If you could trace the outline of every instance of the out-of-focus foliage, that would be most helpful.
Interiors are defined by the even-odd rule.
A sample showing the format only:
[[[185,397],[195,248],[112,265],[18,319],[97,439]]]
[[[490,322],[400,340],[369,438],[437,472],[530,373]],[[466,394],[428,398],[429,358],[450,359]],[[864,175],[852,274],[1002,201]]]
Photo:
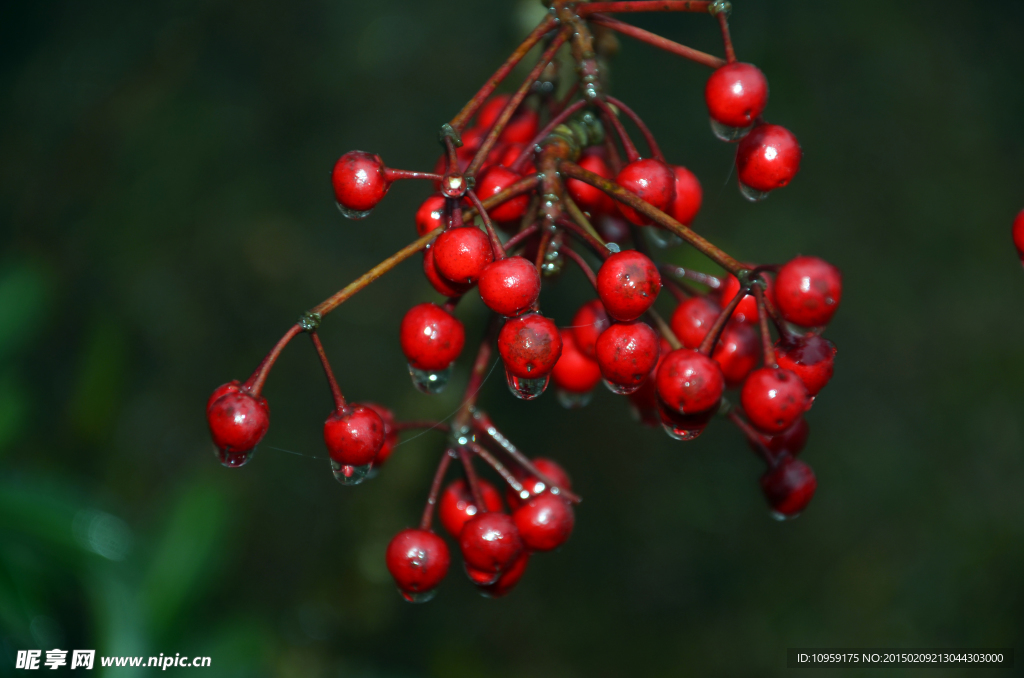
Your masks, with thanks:
[[[535,558],[520,588],[501,602],[481,599],[454,569],[435,602],[418,608],[399,600],[383,567],[383,549],[392,533],[416,520],[441,441],[432,433],[402,445],[379,478],[355,489],[338,486],[322,457],[320,427],[331,401],[304,338],[286,352],[266,387],[273,418],[269,435],[250,466],[233,472],[215,464],[201,411],[212,387],[247,374],[295,316],[413,238],[412,212],[429,187],[403,183],[365,222],[344,222],[331,202],[326,174],[337,155],[354,147],[377,152],[395,167],[430,168],[438,152],[436,132],[524,34],[533,3],[447,1],[325,2],[93,0],[0,5],[0,459],[0,675],[11,674],[17,648],[94,648],[102,655],[176,653],[212,656],[211,676],[459,676],[782,675],[787,646],[1021,646],[1024,554],[1024,275],[1009,243],[1009,220],[1023,206],[1024,6],[1015,2],[987,2],[982,13],[952,2],[734,2],[734,38],[741,58],[761,65],[772,86],[767,118],[790,127],[804,144],[805,164],[793,184],[757,206],[742,202],[730,173],[732,148],[712,139],[701,98],[707,71],[625,39],[613,66],[614,92],[647,119],[670,157],[698,173],[707,198],[694,226],[740,258],[779,262],[799,251],[824,256],[844,269],[845,298],[830,335],[840,347],[835,377],[809,415],[813,433],[806,457],[819,474],[819,494],[803,518],[783,525],[770,521],[757,488],[759,465],[730,426],[718,424],[690,445],[633,425],[621,400],[602,392],[586,410],[565,413],[549,395],[532,404],[515,401],[496,377],[486,385],[482,404],[523,449],[562,460],[584,497],[573,538],[559,553]],[[326,319],[321,332],[347,395],[386,402],[404,418],[444,417],[454,408],[464,374],[435,401],[410,388],[396,340],[402,310],[434,295],[410,262]],[[713,21],[700,15],[645,15],[635,22],[708,52],[721,52]],[[543,298],[545,311],[564,324],[589,291],[571,269]],[[463,310],[470,334],[481,330],[482,306],[474,301]]]

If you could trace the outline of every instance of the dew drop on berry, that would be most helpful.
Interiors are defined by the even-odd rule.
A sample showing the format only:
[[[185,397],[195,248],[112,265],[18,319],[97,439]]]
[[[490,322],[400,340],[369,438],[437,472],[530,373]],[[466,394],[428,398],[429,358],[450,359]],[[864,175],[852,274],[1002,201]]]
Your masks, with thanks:
[[[579,409],[589,404],[592,398],[592,391],[588,391],[583,393],[571,392],[560,388],[556,390],[556,396],[559,403],[566,409]]]
[[[340,203],[336,203],[337,206],[342,215],[351,220],[359,220],[367,218],[372,213],[373,209],[365,210],[354,210],[346,207]]]
[[[507,383],[510,390],[517,398],[524,400],[532,400],[540,396],[546,389],[550,380],[550,372],[543,377],[534,379],[517,377],[506,370]]]
[[[760,191],[747,185],[742,182],[738,182],[740,194],[746,199],[751,202],[758,202],[763,200],[769,196],[769,191]]]
[[[413,385],[420,391],[427,394],[433,395],[441,393],[447,385],[453,372],[454,367],[454,363],[443,370],[424,370],[414,367],[410,364],[408,368],[412,381]]]
[[[744,127],[734,127],[723,124],[710,117],[710,123],[713,133],[719,140],[727,142],[734,142],[740,140],[752,130],[754,124]]]
[[[337,481],[343,485],[352,486],[360,484],[367,479],[372,469],[372,463],[360,466],[343,465],[333,460],[330,461],[333,474]]]
[[[491,572],[478,569],[464,563],[465,570],[468,577],[473,583],[482,586],[493,584],[500,576],[502,572]]]
[[[695,427],[683,426],[676,424],[663,421],[661,425],[668,436],[675,440],[682,441],[688,441],[693,440],[700,436],[706,426]]]
[[[680,237],[673,233],[664,229],[657,227],[648,227],[644,229],[647,233],[648,239],[655,247],[662,249],[672,248],[680,245],[684,242]]]
[[[777,511],[771,510],[770,514],[773,519],[780,522],[790,521],[797,518],[802,514],[798,513],[787,515]]]
[[[636,392],[643,386],[644,382],[638,384],[624,385],[615,384],[606,379],[602,379],[605,386],[613,393],[619,395],[628,395]]]
[[[214,452],[220,462],[224,467],[231,468],[238,468],[249,462],[256,450],[255,447],[249,450],[243,451],[229,450],[223,450],[215,447]]]
[[[407,602],[414,603],[425,603],[431,600],[436,596],[437,588],[430,589],[432,590],[421,592],[412,592],[399,589],[398,590],[401,595]]]

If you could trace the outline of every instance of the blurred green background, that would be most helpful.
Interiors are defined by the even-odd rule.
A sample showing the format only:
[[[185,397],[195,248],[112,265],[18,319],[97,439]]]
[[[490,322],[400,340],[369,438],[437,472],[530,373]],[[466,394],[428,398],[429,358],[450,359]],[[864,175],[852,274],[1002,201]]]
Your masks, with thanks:
[[[540,3],[390,0],[377,2],[186,0],[64,2],[0,4],[0,557],[0,675],[11,675],[17,648],[94,648],[102,655],[211,655],[210,676],[481,676],[782,675],[790,646],[1020,646],[1024,630],[1024,276],[1008,235],[1012,216],[1024,206],[1024,3],[736,1],[732,24],[738,54],[763,68],[773,87],[767,117],[795,131],[806,153],[800,176],[764,203],[749,205],[736,192],[730,148],[711,137],[702,96],[706,70],[625,38],[613,68],[613,91],[649,121],[671,160],[691,167],[704,183],[705,205],[694,227],[743,260],[782,261],[799,252],[824,256],[845,271],[844,302],[828,334],[840,346],[835,378],[808,416],[813,436],[804,457],[819,474],[819,494],[799,521],[772,522],[756,484],[762,466],[732,427],[720,423],[689,445],[633,424],[622,401],[603,391],[584,411],[563,411],[551,393],[533,404],[515,401],[497,377],[486,383],[481,403],[523,450],[561,460],[585,498],[571,542],[557,553],[534,558],[519,589],[501,601],[482,599],[454,567],[435,602],[419,607],[400,601],[382,564],[389,536],[416,521],[442,441],[434,432],[401,446],[379,479],[346,489],[332,479],[319,436],[331,403],[313,353],[300,336],[266,386],[274,424],[251,465],[235,471],[217,465],[204,427],[203,404],[216,384],[245,376],[297,315],[413,238],[412,213],[429,188],[400,183],[367,221],[346,222],[333,206],[327,176],[335,158],[352,147],[379,152],[391,166],[429,169],[438,153],[436,133],[527,31]],[[455,408],[466,365],[443,397],[431,399],[411,389],[396,338],[403,309],[436,296],[410,262],[325,320],[321,333],[348,395],[387,403],[403,418],[442,417]],[[722,52],[713,21],[701,15],[647,15],[634,22],[706,51]],[[545,290],[544,309],[562,324],[589,294],[583,278],[571,271]],[[471,335],[483,322],[477,299],[459,310]],[[950,667],[928,675],[974,675]]]

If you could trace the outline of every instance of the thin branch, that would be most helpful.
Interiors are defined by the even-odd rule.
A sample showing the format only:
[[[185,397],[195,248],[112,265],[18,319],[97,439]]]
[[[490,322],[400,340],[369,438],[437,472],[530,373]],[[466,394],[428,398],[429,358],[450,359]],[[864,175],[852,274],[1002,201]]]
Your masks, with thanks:
[[[319,357],[330,388],[337,412],[340,413],[344,411],[346,407],[346,403],[329,362],[318,334],[314,329],[308,332],[316,351]]]
[[[655,158],[664,162],[665,159],[658,145],[652,132],[644,122],[634,111],[621,101],[611,96],[606,96],[607,101],[624,112],[640,130],[649,148],[651,155]]]
[[[716,345],[727,323],[732,316],[739,304],[749,291],[749,287],[742,287],[734,298],[725,306],[704,338],[698,350],[705,355],[712,356]]]
[[[449,465],[452,458],[449,450],[445,450],[438,464],[424,509],[421,520],[420,529],[425,530],[430,530],[432,525],[432,520],[435,506],[436,506],[442,482]]]
[[[562,254],[563,254],[576,263],[583,272],[596,291],[597,288],[597,283],[596,276],[593,270],[581,256],[570,247],[567,245],[561,249]]]
[[[726,64],[725,60],[681,44],[645,30],[610,17],[598,15],[590,15],[589,20],[596,24],[608,27],[620,33],[641,41],[673,54],[711,68],[716,69]],[[602,3],[592,3],[590,7]]]

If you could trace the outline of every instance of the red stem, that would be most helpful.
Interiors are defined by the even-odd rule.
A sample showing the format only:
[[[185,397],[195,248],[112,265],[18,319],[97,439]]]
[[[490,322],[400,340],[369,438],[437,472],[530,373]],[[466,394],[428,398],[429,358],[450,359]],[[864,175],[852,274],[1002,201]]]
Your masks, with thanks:
[[[483,205],[489,209],[493,208],[519,195],[532,191],[540,183],[540,178],[538,174],[530,174],[517,181],[502,191],[493,195],[482,201]],[[465,210],[465,218],[470,218],[477,213],[476,207]]]
[[[425,179],[435,181],[440,181],[443,177],[435,173],[423,172],[385,168],[384,172],[385,178],[388,182],[405,179]]]
[[[505,246],[506,251],[510,251],[524,240],[537,232],[538,228],[537,224],[533,224],[523,229],[508,239],[504,246]]]
[[[593,235],[571,220],[566,218],[560,218],[555,221],[559,226],[565,229],[575,237],[587,245],[593,250],[595,254],[603,259],[607,259],[611,254],[607,247],[595,239]]]
[[[754,283],[753,290],[757,303],[760,330],[764,349],[764,360],[765,366],[772,367],[777,367],[771,334],[768,323],[768,316],[765,306],[765,298],[764,291],[761,285]]]
[[[548,136],[558,125],[562,123],[578,111],[587,105],[586,100],[580,100],[563,110],[549,121],[547,125],[541,129],[508,168],[518,173],[523,163],[527,160],[544,138]]]
[[[451,456],[450,451],[446,450],[443,454],[439,462],[423,512],[420,525],[420,529],[425,530],[431,530],[434,509],[438,499],[442,482],[451,460]]]
[[[714,69],[724,66],[726,61],[714,56],[678,43],[658,35],[610,17],[598,15],[591,15],[587,19],[596,24],[610,28],[620,33],[681,57]],[[604,3],[591,3],[580,8],[591,7]]]
[[[630,108],[622,102],[614,97],[606,96],[607,100],[627,115],[640,130],[649,148],[651,155],[655,158],[664,162],[665,159],[651,131],[641,118]]]
[[[713,0],[627,0],[629,1],[596,2],[580,5],[577,9],[577,14],[581,17],[587,17],[596,12],[622,13],[629,12],[670,12],[675,11],[684,12],[707,13]]]
[[[726,62],[730,64],[736,62],[736,57],[729,29],[727,14],[726,12],[718,12],[717,17],[721,30],[726,56]]]
[[[336,410],[339,414],[344,413],[346,406],[345,400],[331,368],[323,346],[317,332],[311,329],[308,333],[316,350],[328,381],[329,385],[335,404]]]
[[[522,485],[509,470],[488,451],[477,443],[472,442],[467,446],[496,471],[510,486],[517,494],[521,493],[523,489]]]
[[[597,282],[595,273],[583,258],[569,246],[565,244],[562,248],[560,252],[576,263],[586,276],[596,291],[597,287]]]
[[[628,162],[633,162],[640,159],[641,156],[635,146],[618,117],[610,108],[607,102],[596,98],[594,102],[601,110],[602,116],[605,120],[612,125],[622,145]]]
[[[255,396],[259,396],[261,392],[268,374],[285,346],[298,334],[304,330],[300,324],[295,324],[288,330],[266,356],[254,372],[242,386],[246,390]]]
[[[660,264],[659,269],[664,273],[671,276],[681,278],[704,285],[714,290],[720,290],[723,284],[720,278],[701,272],[670,264]]]
[[[749,288],[741,288],[735,297],[725,306],[708,332],[702,342],[698,350],[705,355],[712,356],[715,347],[727,323],[739,304],[749,291]]]
[[[682,302],[690,298],[691,295],[686,291],[675,281],[664,276],[663,281],[665,286],[676,300],[678,302]]]
[[[474,191],[468,190],[467,195],[476,208],[483,221],[491,243],[494,259],[497,260],[505,258],[506,254],[505,249],[495,231],[490,217],[479,198]]]
[[[755,446],[759,456],[770,466],[774,466],[776,462],[776,457],[767,446],[762,435],[752,428],[753,427],[741,417],[735,409],[731,409],[728,413],[728,417],[746,436]]]
[[[458,447],[457,452],[465,472],[467,482],[471,490],[476,505],[480,513],[486,513],[487,509],[479,483],[479,479],[473,466],[472,461],[465,447]]]

